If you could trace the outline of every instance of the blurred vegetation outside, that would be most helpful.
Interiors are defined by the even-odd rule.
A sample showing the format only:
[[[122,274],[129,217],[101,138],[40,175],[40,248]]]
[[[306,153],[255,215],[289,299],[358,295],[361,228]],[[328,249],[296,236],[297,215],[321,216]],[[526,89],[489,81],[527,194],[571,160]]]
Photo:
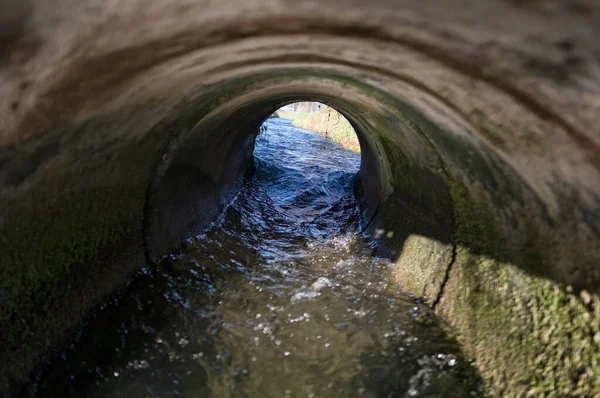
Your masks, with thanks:
[[[348,120],[336,110],[328,106],[323,105],[317,112],[295,112],[285,111],[281,109],[273,114],[271,117],[278,117],[291,119],[293,126],[318,133],[324,135],[333,141],[340,144],[346,149],[355,152],[360,153],[360,147],[358,139],[353,128]]]

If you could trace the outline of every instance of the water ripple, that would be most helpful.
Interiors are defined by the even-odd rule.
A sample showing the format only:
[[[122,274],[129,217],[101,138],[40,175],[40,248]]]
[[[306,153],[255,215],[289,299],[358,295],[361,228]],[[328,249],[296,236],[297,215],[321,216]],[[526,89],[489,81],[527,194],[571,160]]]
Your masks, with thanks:
[[[478,377],[440,321],[424,305],[400,292],[389,276],[394,264],[372,256],[374,243],[356,232],[358,210],[353,195],[354,177],[360,164],[360,157],[317,135],[292,127],[287,119],[270,119],[265,132],[258,137],[255,150],[256,174],[213,228],[164,261],[156,269],[144,271],[117,303],[106,307],[84,328],[78,341],[63,357],[53,362],[42,381],[38,396],[151,397],[452,397],[480,396]]]

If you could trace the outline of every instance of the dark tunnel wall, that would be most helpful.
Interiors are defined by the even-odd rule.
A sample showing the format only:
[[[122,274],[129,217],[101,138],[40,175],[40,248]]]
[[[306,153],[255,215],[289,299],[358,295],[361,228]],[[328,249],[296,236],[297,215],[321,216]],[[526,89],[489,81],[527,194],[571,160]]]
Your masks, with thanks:
[[[212,221],[235,194],[250,169],[253,141],[259,125],[276,107],[298,100],[320,100],[340,110],[355,127],[364,151],[357,185],[366,231],[381,241],[381,253],[396,262],[394,275],[403,288],[421,297],[460,330],[463,349],[476,360],[491,394],[498,396],[544,395],[548,394],[590,396],[600,393],[600,131],[596,123],[600,108],[599,8],[592,2],[438,1],[425,7],[420,1],[328,2],[269,1],[216,3],[176,1],[132,2],[59,0],[52,4],[33,0],[2,16],[11,28],[0,36],[0,234],[0,361],[0,391],[7,396],[29,380],[30,372],[109,294],[128,280],[135,270],[169,252]],[[1,0],[0,11],[11,8],[11,1]]]

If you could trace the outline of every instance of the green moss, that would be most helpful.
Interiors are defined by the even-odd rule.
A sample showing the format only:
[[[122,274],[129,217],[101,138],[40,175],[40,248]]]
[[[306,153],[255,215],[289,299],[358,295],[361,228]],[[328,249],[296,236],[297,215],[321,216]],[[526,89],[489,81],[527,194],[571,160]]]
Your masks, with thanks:
[[[414,167],[409,159],[399,146],[394,143],[388,138],[383,135],[380,138],[380,142],[387,157],[392,174],[392,180],[394,185],[400,188],[421,202],[424,196],[422,190],[427,187],[419,185],[415,179]]]
[[[600,392],[599,373],[600,345],[594,341],[596,331],[600,329],[600,311],[592,312],[591,308],[598,305],[597,301],[587,306],[566,287],[539,276],[527,273],[525,268],[497,259],[508,258],[507,250],[503,245],[492,208],[485,200],[475,201],[460,182],[453,180],[450,185],[455,205],[457,256],[450,285],[445,291],[446,303],[443,307],[465,335],[466,348],[475,356],[493,394],[498,396],[528,394],[544,396],[591,396]],[[540,267],[545,265],[534,245],[526,244],[522,250],[514,255]],[[530,238],[536,240],[535,234]]]
[[[482,196],[476,199],[466,186],[442,160],[440,155],[454,207],[454,241],[456,245],[456,257],[445,289],[441,309],[461,331],[463,344],[468,353],[474,356],[486,380],[489,391],[496,396],[593,396],[600,393],[600,303],[596,295],[587,306],[566,287],[539,276],[548,271],[547,258],[543,254],[542,236],[537,223],[523,214],[527,234],[522,245],[513,249],[508,247],[502,233],[495,209],[490,199]],[[419,134],[438,152],[414,121],[404,120]],[[404,180],[405,187],[412,189],[410,180]],[[394,161],[402,163],[401,158]]]
[[[120,282],[141,263],[126,255],[133,246],[138,249],[139,258],[143,259],[141,224],[143,203],[131,196],[133,192],[125,192],[106,189],[78,195],[67,191],[63,192],[60,204],[49,200],[39,192],[35,199],[18,202],[10,206],[10,216],[4,215],[0,250],[2,254],[0,272],[0,299],[3,309],[0,313],[0,323],[2,327],[2,359],[5,366],[0,374],[0,385],[7,386],[30,372],[38,357],[48,349],[48,345],[59,341],[65,332],[79,320],[75,314],[83,314],[104,294]],[[108,262],[120,255],[130,259],[130,264],[119,264]]]
[[[454,239],[456,247],[456,257],[445,289],[441,309],[460,330],[465,350],[476,358],[478,366],[486,378],[489,392],[497,396],[600,396],[600,296],[586,292],[578,295],[569,288],[544,277],[551,268],[544,252],[544,238],[538,221],[531,218],[536,215],[520,214],[526,232],[522,244],[517,247],[508,247],[500,226],[495,207],[490,198],[482,195],[476,197],[443,160],[432,140],[415,120],[421,120],[420,116],[412,117],[411,108],[397,113],[406,125],[410,126],[438,156],[446,177],[454,207]],[[420,188],[409,175],[414,169],[405,155],[393,143],[387,143],[384,150],[391,154],[390,161],[403,166],[405,173],[395,174],[393,180],[417,197]],[[488,139],[501,147],[500,126],[487,124]],[[480,162],[474,173],[481,178],[492,175],[486,164]],[[375,91],[368,94],[393,107],[397,105],[382,97],[381,93]],[[465,152],[456,142],[450,143],[455,154]],[[479,113],[473,116],[485,122],[485,116]],[[443,132],[434,136],[448,141]]]
[[[134,211],[124,196],[116,193],[112,194],[105,192],[76,197],[66,195],[63,199],[65,204],[58,211],[50,203],[38,202],[30,208],[23,208],[23,203],[19,204],[19,217],[14,219],[15,225],[4,232],[17,231],[28,225],[32,227],[19,235],[19,239],[9,240],[4,238],[3,243],[9,243],[8,247],[2,246],[2,252],[12,254],[3,257],[2,278],[3,306],[13,312],[19,307],[16,303],[48,293],[78,266],[95,263],[102,249],[118,242],[128,235],[134,233],[139,240],[139,222],[141,222],[141,211]],[[109,199],[114,195],[114,202]]]
[[[557,391],[559,395],[582,396],[592,396],[600,393],[600,334],[600,301],[597,295],[591,296],[587,305],[569,289],[555,284],[543,278],[533,277],[531,281],[532,294],[528,305],[532,315],[533,332],[528,337],[531,344],[535,344],[538,349],[535,356],[531,358],[534,368],[534,373],[530,386],[537,391]]]
[[[468,247],[471,252],[485,254],[490,257],[500,258],[506,255],[505,244],[500,232],[498,226],[493,206],[487,201],[475,201],[463,183],[447,171],[449,191],[453,201],[455,230],[454,234],[455,244]]]

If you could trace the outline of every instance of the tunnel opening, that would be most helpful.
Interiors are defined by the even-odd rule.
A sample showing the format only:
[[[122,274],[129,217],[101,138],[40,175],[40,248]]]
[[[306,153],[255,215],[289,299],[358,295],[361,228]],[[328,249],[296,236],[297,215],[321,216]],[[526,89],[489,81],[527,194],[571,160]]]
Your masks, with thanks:
[[[332,108],[317,102],[293,103],[279,109],[262,124],[256,139],[253,152],[253,162],[255,178],[266,190],[276,209],[294,218],[310,221],[318,217],[325,218],[329,212],[343,197],[354,198],[355,177],[360,168],[360,149],[356,135],[350,123],[339,113]]]
[[[325,136],[293,127],[289,119],[269,118],[256,136],[253,123],[241,129],[254,141],[237,143],[247,150],[253,148],[250,172],[245,172],[234,197],[210,223],[183,246],[145,269],[115,303],[101,310],[80,333],[76,342],[48,367],[40,379],[36,397],[113,396],[172,396],[189,394],[220,397],[331,396],[362,397],[403,396],[422,397],[442,395],[484,397],[480,376],[463,354],[452,332],[423,301],[402,291],[393,275],[394,263],[386,256],[374,255],[378,244],[371,234],[362,234],[360,205],[355,196],[362,155],[345,149]],[[184,162],[186,145],[166,171],[167,183],[187,181],[186,173],[194,165]]]
[[[339,119],[335,121],[345,123],[343,139],[352,146],[355,158],[359,157],[358,168],[353,189],[360,208],[360,222],[366,226],[373,217],[378,207],[390,192],[389,182],[382,176],[388,166],[372,138],[375,126],[366,124],[356,111],[358,104],[349,104],[337,93],[331,95],[323,94],[329,85],[337,83],[328,79],[298,76],[294,78],[292,86],[288,83],[267,85],[268,89],[261,89],[263,82],[253,83],[234,101],[227,101],[215,111],[202,115],[195,125],[189,127],[187,132],[173,140],[158,165],[155,179],[151,184],[146,202],[147,206],[145,233],[148,258],[150,262],[155,262],[186,239],[200,232],[223,212],[229,202],[235,198],[241,187],[253,174],[254,145],[262,124],[276,110],[299,101],[319,103],[323,106],[339,111]],[[354,174],[356,166],[349,166]]]
[[[327,265],[322,269],[310,271],[306,278],[283,280],[288,300],[302,302],[320,297],[324,288],[334,287],[330,293],[335,297],[346,281],[333,283],[329,272],[337,278],[356,277],[351,283],[358,289],[366,282],[365,297],[343,296],[364,303],[380,296],[411,306],[416,320],[426,319],[436,325],[430,331],[416,331],[418,339],[427,335],[449,349],[448,364],[438,358],[446,358],[446,353],[425,351],[431,359],[421,363],[413,356],[407,368],[420,374],[398,374],[400,370],[368,350],[344,351],[350,360],[386,367],[390,391],[407,391],[419,385],[424,392],[439,385],[429,383],[429,364],[439,364],[439,379],[453,379],[460,374],[472,381],[466,388],[477,392],[479,387],[476,374],[464,375],[466,360],[462,359],[458,368],[453,367],[462,356],[451,338],[441,337],[442,326],[427,306],[413,298],[398,299],[403,293],[398,289],[390,296],[388,290],[398,286],[397,275],[388,274],[389,267],[404,252],[402,246],[415,231],[423,233],[426,243],[419,241],[416,247],[438,252],[442,262],[447,261],[448,248],[429,242],[432,231],[442,230],[441,243],[447,243],[448,191],[439,169],[440,159],[412,127],[394,113],[395,109],[354,82],[310,75],[295,77],[291,82],[286,78],[248,83],[242,79],[243,90],[231,99],[230,88],[218,88],[215,95],[178,111],[177,116],[159,125],[157,131],[176,131],[163,149],[147,192],[144,230],[147,260],[152,264],[163,264],[168,271],[160,284],[168,290],[157,293],[166,296],[165,308],[177,302],[182,295],[181,286],[171,279],[173,270],[181,267],[180,259],[185,258],[184,273],[199,274],[220,284],[227,283],[233,274],[238,274],[234,281],[247,281],[247,271],[263,264],[271,266],[264,275],[270,281],[293,275],[293,269],[310,265]],[[262,185],[256,183],[253,152],[261,124],[275,109],[298,100],[319,101],[340,110],[355,130],[361,149],[358,174],[344,172],[347,183],[343,189],[352,199],[335,202],[329,213],[304,223],[283,216],[271,204],[271,199]],[[378,371],[366,375],[358,388],[347,391],[351,395],[383,385],[376,381]],[[115,311],[125,325],[138,315],[132,305],[120,305]],[[410,189],[415,179],[422,179],[428,188],[414,194]],[[101,363],[110,368],[118,365],[111,361],[84,359],[86,363]],[[71,374],[58,372],[49,376],[46,386],[57,385],[50,380]],[[122,339],[129,329],[117,330],[108,339]],[[281,260],[291,259],[280,274],[273,275]],[[82,383],[72,388],[83,389],[89,377],[79,374]],[[91,341],[99,340],[92,326],[88,331]],[[183,251],[192,250],[192,258],[176,251],[183,244]],[[222,291],[211,284],[202,286],[205,291]],[[134,351],[147,340],[142,338],[131,346]],[[126,368],[120,367],[111,374],[123,375]],[[371,311],[373,315],[390,310],[379,308]],[[363,309],[357,307],[355,316],[362,317]],[[385,217],[391,210],[396,212],[395,217]],[[101,371],[102,385],[108,374]],[[89,373],[87,365],[77,370]],[[365,232],[366,241],[357,230]],[[256,251],[264,242],[268,246]],[[113,321],[104,319],[105,326]],[[327,94],[333,89],[341,91]],[[434,290],[429,295],[440,294]]]

